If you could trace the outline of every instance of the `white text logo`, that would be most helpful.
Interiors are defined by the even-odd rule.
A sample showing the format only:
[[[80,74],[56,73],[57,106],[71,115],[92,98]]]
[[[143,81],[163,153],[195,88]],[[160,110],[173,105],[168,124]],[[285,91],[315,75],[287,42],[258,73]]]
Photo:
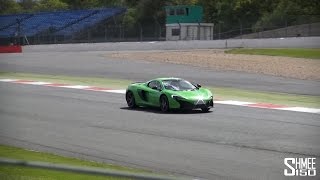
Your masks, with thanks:
[[[316,162],[316,158],[285,158],[284,160],[284,164],[289,168],[285,169],[284,170],[284,175],[287,176],[316,176],[316,168],[315,166]]]

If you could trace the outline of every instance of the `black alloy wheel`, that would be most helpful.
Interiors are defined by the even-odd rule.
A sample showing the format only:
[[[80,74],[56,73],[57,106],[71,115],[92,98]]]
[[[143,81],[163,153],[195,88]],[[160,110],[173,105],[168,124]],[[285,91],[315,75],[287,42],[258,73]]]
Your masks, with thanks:
[[[133,108],[137,107],[136,106],[135,99],[133,93],[130,91],[129,90],[126,94],[126,99],[128,107]]]
[[[167,97],[164,95],[163,94],[160,98],[160,108],[162,112],[167,112],[169,109],[169,103]]]

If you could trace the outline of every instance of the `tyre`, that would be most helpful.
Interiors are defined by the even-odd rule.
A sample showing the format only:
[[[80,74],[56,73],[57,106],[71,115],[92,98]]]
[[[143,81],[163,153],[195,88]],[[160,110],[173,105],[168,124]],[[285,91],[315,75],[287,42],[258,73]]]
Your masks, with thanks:
[[[210,109],[211,108],[201,108],[202,112],[208,112]]]
[[[169,103],[168,98],[164,95],[163,94],[160,98],[160,108],[162,112],[168,112],[169,110]]]
[[[126,101],[129,108],[135,108],[136,106],[134,95],[131,91],[128,91],[126,94]]]

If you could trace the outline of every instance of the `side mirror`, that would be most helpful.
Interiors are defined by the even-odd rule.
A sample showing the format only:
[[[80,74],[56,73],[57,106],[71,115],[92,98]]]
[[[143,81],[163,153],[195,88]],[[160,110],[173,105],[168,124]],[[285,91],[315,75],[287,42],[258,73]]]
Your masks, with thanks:
[[[201,88],[201,85],[199,84],[195,85],[199,88]]]

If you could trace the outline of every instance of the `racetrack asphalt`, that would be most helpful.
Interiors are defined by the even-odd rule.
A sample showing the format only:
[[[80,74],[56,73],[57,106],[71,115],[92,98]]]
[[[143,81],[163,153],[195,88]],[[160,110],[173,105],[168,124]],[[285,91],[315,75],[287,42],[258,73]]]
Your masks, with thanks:
[[[142,81],[164,76],[167,77],[181,77],[204,85],[228,87],[264,91],[282,92],[286,93],[310,95],[320,95],[320,81],[300,80],[257,74],[246,73],[242,72],[218,71],[183,65],[160,63],[141,61],[112,59],[104,57],[107,52],[96,51],[98,52],[45,52],[33,53],[11,54],[0,54],[0,71],[17,72],[63,75],[100,77],[127,79],[134,81]]]
[[[283,157],[316,157],[319,161],[320,153],[319,139],[320,131],[319,114],[300,113],[222,105],[217,105],[211,113],[200,113],[200,111],[182,112],[175,112],[164,115],[155,109],[146,109],[128,110],[122,94],[94,92],[69,89],[4,83],[0,83],[1,101],[0,111],[1,115],[0,138],[0,143],[14,145],[31,149],[50,152],[77,157],[136,167],[140,167],[156,171],[207,179],[284,179],[283,172]]]
[[[205,179],[286,179],[283,175],[283,157],[317,157],[317,169],[319,169],[320,145],[320,114],[314,114],[271,110],[218,104],[211,113],[202,113],[198,111],[163,114],[155,109],[145,109],[129,110],[122,94],[95,92],[71,89],[4,83],[0,82],[0,144],[8,144],[35,150],[51,152],[70,156],[153,170],[159,172],[169,173]],[[102,52],[67,52],[63,53],[40,53],[0,54],[0,71],[52,74],[59,75],[87,76],[129,79],[135,81],[150,79],[159,76],[180,76],[207,85],[225,86],[250,89],[303,94],[319,95],[319,82],[288,79],[270,76],[235,72],[219,72],[181,65],[172,65],[139,61],[129,61],[104,58]]]

